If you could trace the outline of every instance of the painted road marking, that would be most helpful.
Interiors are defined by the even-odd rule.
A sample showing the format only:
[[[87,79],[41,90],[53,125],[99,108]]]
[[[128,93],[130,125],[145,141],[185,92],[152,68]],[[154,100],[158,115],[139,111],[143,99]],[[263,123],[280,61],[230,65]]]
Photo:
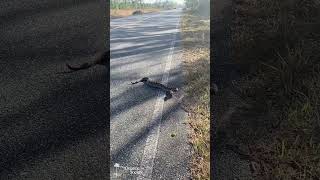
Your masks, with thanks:
[[[164,94],[163,92],[159,92],[157,98],[156,104],[155,105],[155,109],[153,113],[151,122],[154,122],[158,124],[156,125],[149,130],[149,134],[147,138],[140,167],[141,172],[138,177],[137,179],[140,180],[151,180],[152,176],[154,161],[156,155],[159,136],[162,117],[164,101],[163,98],[164,98]],[[163,75],[162,79],[162,83],[166,85],[167,85],[170,71],[174,49],[175,42],[178,32],[174,34],[174,37],[172,42],[171,42],[169,55],[167,57],[164,75]],[[180,18],[176,27],[177,31],[180,23]]]

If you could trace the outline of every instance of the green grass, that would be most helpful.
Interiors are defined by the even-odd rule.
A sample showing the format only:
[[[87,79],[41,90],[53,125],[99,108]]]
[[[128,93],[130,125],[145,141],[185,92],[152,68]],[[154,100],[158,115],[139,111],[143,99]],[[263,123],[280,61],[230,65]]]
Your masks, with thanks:
[[[233,137],[240,144],[253,147],[249,153],[256,162],[258,167],[256,173],[258,178],[285,179],[305,179],[320,178],[319,148],[320,140],[320,118],[319,114],[320,90],[320,36],[318,32],[320,25],[320,5],[316,0],[304,1],[248,0],[236,0],[235,4],[232,31],[233,58],[242,68],[242,80],[237,83],[242,96],[252,107],[238,112],[246,121],[234,128]]]

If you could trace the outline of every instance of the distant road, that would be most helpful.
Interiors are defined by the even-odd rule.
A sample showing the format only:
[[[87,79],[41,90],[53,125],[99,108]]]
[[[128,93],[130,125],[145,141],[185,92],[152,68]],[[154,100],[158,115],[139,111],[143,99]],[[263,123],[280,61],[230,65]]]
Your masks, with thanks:
[[[133,85],[129,82],[138,80],[144,77],[149,77],[154,80],[166,83],[167,81],[169,85],[181,88],[183,87],[183,80],[181,68],[181,48],[179,24],[182,12],[179,10],[171,10],[157,13],[147,14],[139,16],[132,16],[125,18],[115,19],[111,21],[110,47],[111,47],[110,77],[111,115],[110,129],[111,163],[112,166],[117,163],[120,167],[111,167],[111,171],[112,179],[188,179],[188,163],[190,159],[190,149],[187,142],[187,138],[186,113],[180,109],[177,99],[171,99],[166,102],[163,101],[163,95],[156,90],[145,87],[141,84]]]
[[[65,0],[61,1],[51,0],[9,0],[0,2],[0,153],[0,180],[10,179],[29,180],[102,179],[108,179],[108,155],[106,130],[108,129],[108,95],[106,87],[108,82],[106,69],[102,67],[96,67],[90,70],[67,74],[58,74],[56,73],[66,71],[65,62],[78,63],[85,61],[98,50],[106,49],[106,43],[108,35],[106,16],[106,2],[96,0]]]

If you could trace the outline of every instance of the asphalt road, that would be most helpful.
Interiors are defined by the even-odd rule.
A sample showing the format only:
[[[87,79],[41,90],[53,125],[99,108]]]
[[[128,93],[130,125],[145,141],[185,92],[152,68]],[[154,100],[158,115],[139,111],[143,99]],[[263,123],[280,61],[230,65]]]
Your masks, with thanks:
[[[60,1],[50,0],[12,0],[0,2],[0,153],[0,179],[30,179],[34,180],[59,179],[108,179],[108,138],[105,134],[108,128],[108,102],[107,77],[109,72],[103,67],[96,67],[90,70],[67,74],[58,74],[66,70],[65,62],[78,63],[86,61],[97,51],[107,49],[107,40],[108,34],[106,14],[106,3],[102,1],[81,0],[77,1],[69,0]]]
[[[164,102],[162,93],[156,90],[146,87],[142,84],[130,85],[131,82],[147,77],[159,82],[168,83],[168,85],[182,89],[184,83],[181,68],[181,54],[179,26],[181,14],[181,10],[177,10],[162,11],[162,12],[111,20],[110,43],[111,54],[110,69],[110,102],[111,112],[110,127],[111,179],[188,179],[189,175],[188,167],[188,163],[190,159],[190,148],[187,141],[187,136],[186,113],[180,108],[178,98],[183,94],[182,90],[178,93],[177,97]],[[113,167],[116,163],[119,167]]]

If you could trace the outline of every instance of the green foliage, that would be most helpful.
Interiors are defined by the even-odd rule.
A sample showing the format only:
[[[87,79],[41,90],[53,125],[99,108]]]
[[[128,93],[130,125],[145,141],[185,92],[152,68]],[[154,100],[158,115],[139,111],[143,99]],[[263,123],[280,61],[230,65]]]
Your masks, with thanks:
[[[185,3],[186,7],[193,9],[199,8],[199,6],[203,6],[204,5],[208,7],[209,7],[210,1],[208,0],[185,0]]]
[[[185,3],[186,7],[196,12],[193,13],[195,13],[202,16],[208,16],[206,17],[210,16],[210,1],[208,0],[185,0]]]
[[[196,0],[185,0],[185,4],[187,8],[195,9],[198,5],[198,2],[200,1]]]

